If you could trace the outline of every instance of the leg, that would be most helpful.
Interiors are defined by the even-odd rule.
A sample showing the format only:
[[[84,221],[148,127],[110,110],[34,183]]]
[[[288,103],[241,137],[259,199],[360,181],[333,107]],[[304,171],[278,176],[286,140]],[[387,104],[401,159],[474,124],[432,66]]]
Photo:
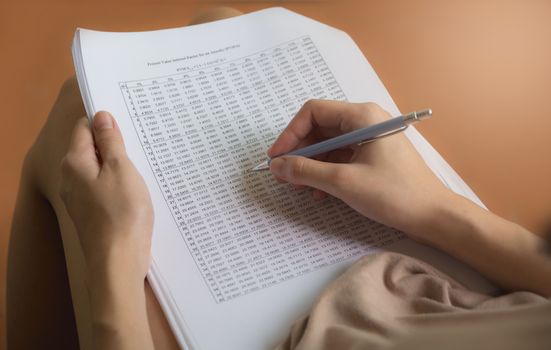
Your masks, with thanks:
[[[26,157],[11,233],[8,263],[8,287],[7,294],[8,304],[7,321],[10,347],[19,348],[51,347],[56,348],[78,348],[91,348],[91,333],[87,290],[83,276],[84,261],[76,233],[58,194],[59,164],[67,149],[71,132],[77,119],[85,115],[76,81],[73,77],[65,83],[43,129]],[[177,348],[176,342],[160,307],[148,283],[145,283],[149,321],[156,348],[161,349]],[[191,23],[196,24],[235,16],[242,13],[230,8],[219,8],[199,14]]]
[[[84,111],[75,80],[71,79],[64,84],[45,125],[25,158],[11,233],[8,260],[7,310],[8,344],[10,348],[77,348],[79,344],[66,266],[70,267],[67,253],[72,254],[63,240],[60,229],[60,203],[57,193],[57,183],[60,161],[66,150],[72,128],[78,117],[84,115]]]
[[[9,250],[7,284],[7,340],[8,348],[59,348],[74,349],[78,348],[78,341],[62,243],[56,216],[48,201],[36,188],[29,173],[28,162],[25,162],[12,227]]]
[[[57,168],[62,153],[65,149],[68,141],[68,136],[59,138],[51,136],[54,120],[64,119],[73,114],[84,115],[74,80],[64,85],[59,97],[46,125],[25,159],[10,238],[8,265],[7,302],[7,324],[8,342],[9,348],[34,348],[38,347],[67,348],[78,348],[78,343],[62,241],[56,216],[50,200],[54,192],[46,185],[53,181],[54,172],[49,172],[44,170]],[[73,123],[69,120],[60,131],[59,135],[68,135]],[[54,146],[49,144],[54,140],[59,143]]]
[[[206,11],[200,12],[195,15],[190,22],[189,25],[193,25],[210,22],[242,15],[243,13],[235,9],[228,7],[216,7],[210,9]]]

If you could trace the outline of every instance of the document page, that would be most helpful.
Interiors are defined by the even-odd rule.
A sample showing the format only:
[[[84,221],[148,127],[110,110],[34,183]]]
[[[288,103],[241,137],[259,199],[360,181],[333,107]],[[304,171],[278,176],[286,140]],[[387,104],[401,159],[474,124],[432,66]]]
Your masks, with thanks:
[[[181,345],[196,349],[265,349],[275,346],[285,335],[293,321],[305,313],[328,283],[360,256],[383,249],[423,252],[423,256],[443,257],[424,248],[418,250],[402,233],[361,216],[336,198],[313,202],[308,191],[299,192],[276,182],[269,172],[250,172],[251,167],[266,159],[266,151],[304,102],[312,98],[348,101],[375,101],[397,116],[399,112],[381,82],[350,38],[342,32],[283,9],[270,9],[227,20],[185,28],[141,33],[105,33],[80,30],[75,39],[77,73],[88,114],[104,109],[114,114],[123,132],[129,154],[147,183],[155,207],[155,225],[153,241],[153,264],[150,280]],[[426,159],[438,160],[436,152],[416,133],[416,147],[423,147]]]
[[[313,202],[308,192],[296,193],[276,182],[269,172],[251,172],[252,166],[266,159],[266,149],[308,98],[347,100],[345,95],[309,36],[303,36],[234,60],[219,59],[207,66],[172,75],[119,83],[134,128],[181,234],[215,300],[220,302],[280,283],[328,265],[365,254],[366,250],[387,245],[402,237],[400,233],[363,218],[344,204],[335,200]]]

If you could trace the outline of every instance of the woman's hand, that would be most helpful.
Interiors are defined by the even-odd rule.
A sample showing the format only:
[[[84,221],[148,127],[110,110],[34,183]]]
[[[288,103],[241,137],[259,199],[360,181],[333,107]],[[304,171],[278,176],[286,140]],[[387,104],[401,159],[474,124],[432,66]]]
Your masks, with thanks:
[[[97,112],[90,127],[86,117],[79,120],[74,130],[68,152],[62,162],[62,174],[60,194],[75,225],[87,264],[89,286],[95,347],[102,349],[153,349],[153,343],[148,323],[144,290],[145,279],[150,263],[150,251],[153,220],[153,211],[150,196],[143,180],[127,156],[120,131],[113,117],[108,112]]]
[[[362,214],[370,218],[403,231],[413,238],[436,247],[465,262],[504,288],[511,290],[530,290],[547,296],[551,296],[551,281],[541,277],[551,275],[551,261],[543,249],[545,243],[536,235],[481,208],[467,199],[455,194],[441,183],[427,166],[403,133],[378,140],[371,143],[329,153],[316,160],[293,156],[274,158],[271,163],[271,170],[278,179],[300,186],[305,185],[315,188],[313,196],[320,199],[327,193],[341,199]],[[308,101],[275,142],[268,154],[273,157],[324,139],[377,123],[389,118],[389,114],[374,104],[354,104],[332,101]]]
[[[304,185],[314,188],[313,198],[323,198],[326,193],[339,198],[365,216],[408,233],[414,238],[423,240],[422,234],[426,231],[426,226],[436,212],[435,208],[450,196],[451,192],[441,183],[427,166],[404,134],[399,134],[363,145],[334,151],[317,158],[317,160],[294,156],[279,157],[272,160],[270,169],[278,179],[300,186]],[[270,158],[319,141],[384,121],[392,116],[374,103],[356,104],[324,100],[311,100],[306,103],[278,138],[268,152]]]
[[[148,191],[142,178],[128,158],[126,152],[120,131],[113,117],[108,112],[97,112],[90,127],[86,117],[79,120],[74,130],[68,152],[62,162],[61,194],[69,214],[75,224],[92,279],[107,272],[123,276],[130,282],[142,284],[148,270],[150,261],[150,246],[153,222],[153,209]]]

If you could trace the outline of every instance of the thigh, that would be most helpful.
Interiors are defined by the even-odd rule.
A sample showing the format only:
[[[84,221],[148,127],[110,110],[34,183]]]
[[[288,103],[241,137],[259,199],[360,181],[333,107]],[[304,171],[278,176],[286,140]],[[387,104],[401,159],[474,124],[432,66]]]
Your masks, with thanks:
[[[60,162],[68,147],[71,132],[76,120],[85,114],[75,79],[71,78],[63,86],[42,130],[25,158],[11,232],[8,263],[8,323],[10,338],[9,345],[16,348],[23,344],[28,348],[46,347],[69,348],[78,348],[79,339],[85,348],[86,340],[82,319],[84,302],[87,298],[84,281],[79,277],[84,275],[79,243],[58,194],[60,167]],[[69,340],[73,346],[68,346]]]
[[[78,341],[62,243],[56,218],[48,201],[39,193],[25,170],[22,177],[12,224],[9,248],[7,279],[7,313],[6,317],[7,333],[7,344],[9,349],[55,348],[74,349],[78,348]]]

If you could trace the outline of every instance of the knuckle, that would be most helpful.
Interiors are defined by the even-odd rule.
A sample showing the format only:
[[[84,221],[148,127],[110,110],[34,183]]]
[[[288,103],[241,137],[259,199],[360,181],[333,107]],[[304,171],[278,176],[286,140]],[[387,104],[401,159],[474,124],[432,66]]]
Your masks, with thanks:
[[[358,109],[361,116],[363,120],[368,120],[372,117],[371,116],[377,113],[377,106],[375,103],[370,102],[366,103],[363,103],[358,105]]]
[[[114,153],[122,155],[126,154],[123,141],[121,137],[119,137],[113,129],[104,129],[97,132],[96,138],[96,142],[102,146],[100,148],[104,149],[110,153]]]
[[[357,121],[363,124],[371,124],[383,121],[390,117],[386,111],[381,107],[377,104],[373,102],[368,102],[366,103],[358,104],[360,119]]]
[[[118,171],[122,166],[121,162],[122,163],[120,158],[115,156],[111,156],[106,159],[103,160],[104,164],[104,166],[107,166],[112,169],[116,171]]]
[[[111,136],[109,132],[110,129],[102,129],[98,130],[94,130],[94,137],[97,143],[108,146],[112,146],[109,144],[113,141],[111,141]]]
[[[126,168],[130,161],[129,160],[126,156],[112,155],[105,159],[103,161],[103,165],[109,168],[115,172],[119,172]]]
[[[362,106],[367,113],[376,113],[381,110],[381,107],[376,103],[372,102],[368,102],[363,104],[362,105]]]
[[[304,107],[309,108],[311,108],[314,103],[315,105],[315,99],[309,99],[304,103]]]
[[[67,176],[71,174],[74,170],[75,164],[75,156],[70,153],[67,153],[62,159],[60,164],[61,172],[62,176]]]
[[[321,100],[317,99],[309,99],[304,103],[303,108],[306,110],[312,110],[318,107],[319,103],[320,105]]]
[[[289,177],[292,179],[299,180],[303,177],[304,173],[305,163],[305,159],[300,157],[294,160],[291,165]]]

